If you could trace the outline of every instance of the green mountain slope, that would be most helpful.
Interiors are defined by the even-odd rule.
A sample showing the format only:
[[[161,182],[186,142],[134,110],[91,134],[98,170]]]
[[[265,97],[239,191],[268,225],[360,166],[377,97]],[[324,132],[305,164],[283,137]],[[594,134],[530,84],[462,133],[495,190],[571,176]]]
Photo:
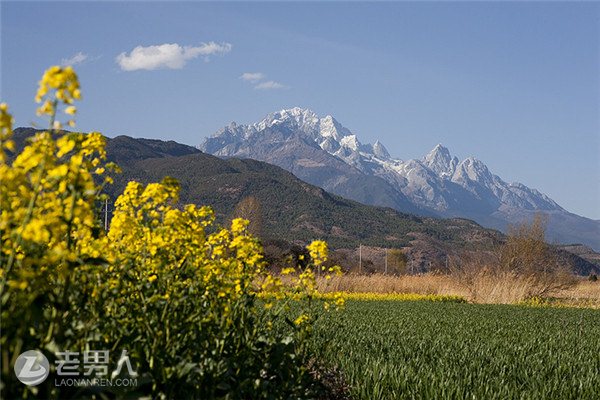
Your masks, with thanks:
[[[189,146],[187,155],[178,156],[183,149],[154,148],[154,153],[144,153],[148,158],[140,159],[139,154],[148,150],[145,140],[118,137],[109,141],[107,149],[110,158],[120,164],[124,173],[117,178],[109,193],[113,196],[122,191],[126,182],[133,179],[145,183],[161,180],[165,175],[177,178],[181,184],[180,202],[210,205],[214,208],[222,224],[233,217],[236,206],[245,198],[252,197],[257,200],[261,212],[262,234],[267,239],[281,239],[293,242],[304,243],[314,239],[325,239],[335,248],[346,247],[351,248],[363,245],[400,248],[409,245],[415,232],[442,240],[447,244],[462,246],[489,246],[501,236],[497,232],[485,229],[471,221],[459,219],[445,220],[419,217],[400,213],[389,208],[368,206],[330,194],[318,187],[305,183],[281,168],[266,163],[248,159],[221,159],[201,152]],[[130,152],[137,157],[128,157]]]
[[[260,222],[258,233],[267,247],[276,248],[280,254],[288,253],[293,245],[302,246],[314,239],[326,240],[333,249],[351,249],[354,259],[358,257],[357,250],[360,245],[369,250],[364,253],[382,253],[384,248],[403,248],[412,270],[421,271],[444,267],[447,255],[465,251],[488,251],[502,241],[503,235],[497,231],[484,228],[472,221],[464,219],[438,219],[401,213],[390,208],[369,206],[331,194],[320,188],[304,182],[282,168],[263,162],[247,159],[223,159],[203,153],[196,148],[174,142],[118,136],[107,140],[107,157],[121,166],[123,173],[115,176],[115,183],[105,189],[113,201],[122,192],[127,182],[133,180],[143,183],[157,182],[168,176],[178,179],[181,185],[180,202],[211,206],[215,211],[219,224],[226,224],[240,212],[235,209],[248,198],[252,198],[253,214]],[[15,140],[19,149],[27,138],[36,131],[30,128],[15,129]],[[573,255],[577,260],[576,271],[585,274],[596,267]]]

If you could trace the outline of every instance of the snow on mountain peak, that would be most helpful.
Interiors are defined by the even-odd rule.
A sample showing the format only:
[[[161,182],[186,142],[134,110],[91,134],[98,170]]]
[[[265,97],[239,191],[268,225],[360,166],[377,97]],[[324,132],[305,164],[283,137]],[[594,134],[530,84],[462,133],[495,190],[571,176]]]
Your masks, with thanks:
[[[319,129],[320,136],[327,138],[327,137],[331,137],[337,141],[338,141],[345,136],[350,135],[350,131],[340,125],[331,115],[328,115],[321,119],[320,120]]]
[[[324,151],[364,173],[382,178],[399,190],[419,207],[428,208],[441,212],[453,212],[474,202],[484,207],[513,207],[529,210],[563,210],[548,197],[537,191],[520,184],[508,184],[499,177],[492,174],[483,162],[472,157],[467,158],[460,162],[457,157],[453,157],[448,149],[441,144],[437,144],[429,153],[419,160],[402,161],[391,157],[386,148],[378,140],[373,144],[361,144],[356,135],[343,126],[330,115],[319,117],[313,110],[297,107],[272,112],[258,123],[247,125],[232,123],[209,138],[200,146],[201,150],[220,156],[250,156],[255,150],[255,146],[271,143],[267,146],[283,144],[290,138],[300,137],[305,141],[312,141]],[[270,147],[265,147],[261,151],[270,152]]]
[[[454,181],[461,181],[465,179],[469,179],[469,180],[482,183],[485,181],[491,181],[492,175],[485,164],[481,161],[473,157],[468,157],[459,164],[456,168],[456,170],[452,179]]]
[[[285,109],[269,114],[261,121],[252,125],[258,131],[277,125],[288,125],[294,128],[299,128],[307,130],[314,129],[318,123],[319,119],[315,112],[309,109],[303,109],[299,107],[295,107],[290,109]]]
[[[376,140],[372,147],[372,151],[375,156],[381,159],[387,159],[391,158],[391,157],[388,151],[382,143],[378,140]]]
[[[458,160],[455,156],[453,159],[448,149],[439,143],[423,158],[423,163],[440,177],[448,177],[453,174],[458,164]]]
[[[357,135],[349,135],[341,138],[340,142],[339,140],[341,146],[344,147],[348,148],[356,152],[360,149],[361,145],[356,136]]]
[[[440,161],[445,161],[449,162],[451,160],[451,156],[449,150],[445,147],[440,144],[437,144],[424,158],[424,162],[431,162],[439,160]]]

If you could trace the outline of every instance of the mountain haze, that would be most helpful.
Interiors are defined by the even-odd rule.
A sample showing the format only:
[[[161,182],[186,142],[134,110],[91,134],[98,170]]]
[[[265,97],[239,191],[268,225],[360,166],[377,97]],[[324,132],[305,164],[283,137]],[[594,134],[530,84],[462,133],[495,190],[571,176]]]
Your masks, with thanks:
[[[452,156],[448,149],[439,144],[421,159],[404,160],[393,158],[382,143],[362,144],[356,135],[342,125],[331,116],[320,117],[313,111],[297,107],[272,113],[259,122],[247,125],[232,123],[205,140],[199,147],[203,151],[222,157],[246,157],[268,162],[286,169],[302,179],[332,192],[367,204],[388,206],[404,212],[445,217],[462,217],[472,219],[485,226],[505,231],[509,225],[531,219],[538,212],[548,216],[548,240],[562,243],[581,243],[600,250],[600,222],[570,213],[544,194],[519,183],[508,183],[490,171],[482,161],[472,157],[461,160]]]

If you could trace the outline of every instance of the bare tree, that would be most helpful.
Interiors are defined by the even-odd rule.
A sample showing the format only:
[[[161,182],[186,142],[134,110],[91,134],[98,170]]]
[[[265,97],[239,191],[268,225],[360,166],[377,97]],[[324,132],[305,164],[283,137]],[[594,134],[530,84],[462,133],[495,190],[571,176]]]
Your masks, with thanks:
[[[233,218],[243,218],[249,220],[248,231],[255,236],[260,237],[262,232],[262,208],[258,199],[253,196],[249,196],[242,199],[235,208]]]
[[[398,274],[405,274],[407,269],[407,265],[408,259],[405,253],[400,249],[390,249],[388,255],[388,263],[390,268],[393,273]]]
[[[522,300],[526,298],[546,296],[555,290],[565,288],[573,284],[572,270],[570,266],[560,262],[555,251],[545,240],[545,234],[547,219],[543,214],[536,214],[531,222],[525,222],[510,226],[505,242],[499,246],[495,252],[489,255],[481,254],[466,254],[451,259],[450,271],[458,283],[465,287],[470,291],[472,299],[476,301],[495,301],[506,302]]]
[[[551,291],[569,286],[572,282],[572,271],[570,266],[562,263],[557,256],[555,251],[545,240],[545,234],[547,223],[547,216],[538,212],[531,221],[509,227],[506,243],[500,248],[498,265],[502,271],[528,277],[534,286],[532,295],[539,296],[547,295]]]

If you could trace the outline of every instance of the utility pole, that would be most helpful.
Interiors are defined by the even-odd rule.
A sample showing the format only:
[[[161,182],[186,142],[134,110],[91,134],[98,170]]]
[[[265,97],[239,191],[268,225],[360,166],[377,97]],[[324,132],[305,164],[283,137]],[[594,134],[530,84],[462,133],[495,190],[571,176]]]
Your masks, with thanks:
[[[388,250],[386,247],[385,252],[385,270],[384,274],[387,275],[388,269]]]
[[[108,218],[108,207],[109,203],[108,198],[106,198],[104,204],[104,225],[105,231],[108,231],[108,227],[109,223]]]
[[[362,270],[362,246],[363,245],[359,244],[359,274],[361,274]]]
[[[105,199],[105,205],[104,209],[105,213],[104,217],[104,223],[105,231],[109,230],[108,229],[108,199]]]

